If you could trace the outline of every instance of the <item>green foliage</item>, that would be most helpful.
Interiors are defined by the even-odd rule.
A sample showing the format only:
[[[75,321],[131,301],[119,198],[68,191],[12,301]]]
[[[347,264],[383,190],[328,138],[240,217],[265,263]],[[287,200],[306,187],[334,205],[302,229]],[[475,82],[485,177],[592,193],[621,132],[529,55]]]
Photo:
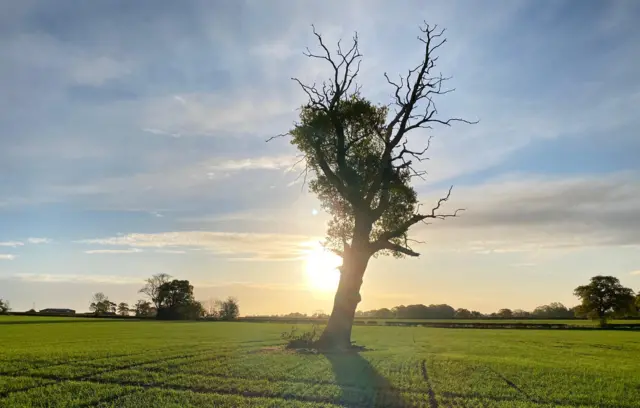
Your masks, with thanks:
[[[165,273],[159,273],[161,274],[156,274],[149,278],[145,280],[145,286],[139,290],[139,294],[140,293],[147,295],[150,300],[154,305],[156,309],[160,307],[159,300],[159,291],[161,285],[170,281],[172,277]]]
[[[631,408],[640,407],[640,344],[637,333],[593,330],[565,331],[513,330],[457,330],[372,326],[354,326],[354,340],[372,347],[370,351],[346,354],[304,354],[282,349],[281,333],[291,327],[284,324],[160,322],[50,317],[1,316],[0,325],[0,406],[5,407],[204,407],[398,407],[402,406],[431,407],[546,408]],[[312,326],[299,326],[299,332],[308,332]],[[32,323],[5,324],[19,321]]]
[[[117,313],[122,316],[128,316],[130,311],[128,303],[124,302],[122,302],[118,304],[117,309]]]
[[[622,316],[634,313],[634,308],[635,296],[632,290],[621,285],[618,279],[612,276],[596,276],[591,278],[590,283],[576,288],[573,293],[582,300],[579,309],[579,313],[586,315],[590,318],[599,320],[602,325],[606,324],[606,320],[611,317]]]
[[[218,319],[227,321],[234,320],[238,318],[240,312],[238,300],[230,296],[226,301],[218,302],[218,309],[216,313],[216,316]]]
[[[362,198],[377,180],[380,171],[386,164],[383,154],[386,147],[380,136],[384,132],[388,111],[387,106],[377,106],[356,93],[338,104],[333,114],[309,105],[302,107],[299,121],[290,132],[292,137],[291,141],[305,156],[314,178],[308,182],[310,190],[318,196],[323,209],[329,213],[331,217],[328,226],[326,244],[328,248],[341,251],[344,243],[353,239],[356,213],[372,212],[379,204],[382,190],[378,190],[370,206],[355,208],[345,193],[340,192],[323,171],[320,164],[325,161],[330,169],[344,181],[352,193]],[[416,210],[417,196],[415,191],[410,185],[410,174],[408,168],[394,169],[388,189],[390,195],[389,206],[374,223],[370,236],[371,241],[377,239],[383,232],[388,231],[409,220]],[[340,121],[344,130],[347,148],[344,165],[339,164],[337,151],[338,139],[333,120]],[[394,238],[392,242],[402,244],[406,237],[406,233],[400,237]]]
[[[134,312],[136,317],[151,317],[155,315],[155,308],[153,308],[150,302],[140,299],[142,300],[138,300],[134,308]]]
[[[569,309],[561,303],[557,302],[553,302],[548,305],[544,305],[536,307],[532,313],[532,316],[539,318],[570,318],[575,316],[574,310]]]
[[[203,315],[204,311],[201,303],[196,301],[193,296],[193,287],[188,280],[176,280],[161,284],[158,289],[156,301],[159,306],[157,310],[157,315],[158,319],[171,320],[194,320],[199,318]]]
[[[317,325],[313,324],[310,330],[301,332],[297,326],[293,326],[290,331],[281,333],[281,338],[287,342],[285,346],[288,349],[313,349],[323,330]]]
[[[10,311],[11,309],[9,304],[8,301],[6,301],[2,299],[0,299],[0,314],[4,314]]]
[[[112,303],[105,294],[101,292],[98,292],[93,295],[92,303],[90,305],[89,309],[93,312],[98,315],[109,313],[116,313],[116,305],[113,301]]]

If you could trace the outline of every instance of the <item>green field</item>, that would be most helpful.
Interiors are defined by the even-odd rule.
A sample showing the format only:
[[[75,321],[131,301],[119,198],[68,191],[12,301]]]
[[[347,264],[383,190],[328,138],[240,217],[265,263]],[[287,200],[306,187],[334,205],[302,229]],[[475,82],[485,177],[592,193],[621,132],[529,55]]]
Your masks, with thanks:
[[[2,317],[0,323],[0,407],[186,407],[335,407],[339,406],[502,407],[640,407],[640,332],[603,331],[440,329],[417,327],[356,326],[353,339],[371,349],[357,354],[304,354],[281,350],[280,334],[291,325],[264,323],[196,323],[49,318]]]

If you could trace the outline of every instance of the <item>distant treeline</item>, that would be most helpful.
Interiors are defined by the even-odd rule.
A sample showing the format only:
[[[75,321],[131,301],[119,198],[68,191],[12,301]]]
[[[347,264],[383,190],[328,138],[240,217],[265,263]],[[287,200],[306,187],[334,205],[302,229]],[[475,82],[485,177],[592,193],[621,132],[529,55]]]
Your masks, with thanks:
[[[520,309],[513,310],[505,308],[493,313],[484,314],[478,311],[461,308],[455,308],[447,304],[436,304],[426,305],[422,304],[402,305],[391,308],[384,308],[365,311],[356,311],[356,319],[452,319],[568,319],[581,318],[585,316],[575,307],[569,308],[558,302],[536,307],[533,311],[527,311]],[[310,315],[296,312],[282,315],[258,316],[250,316],[257,318],[307,319],[325,319],[330,316],[322,312],[317,312]]]

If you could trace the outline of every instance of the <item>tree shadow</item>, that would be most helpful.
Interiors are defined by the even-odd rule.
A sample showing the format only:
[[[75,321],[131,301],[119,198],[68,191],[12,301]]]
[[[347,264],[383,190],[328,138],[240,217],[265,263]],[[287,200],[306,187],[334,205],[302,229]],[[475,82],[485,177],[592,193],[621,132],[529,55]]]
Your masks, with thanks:
[[[331,364],[337,384],[341,387],[341,402],[350,407],[407,407],[411,406],[391,384],[386,378],[379,374],[373,366],[356,351],[348,352],[324,352],[323,354]]]

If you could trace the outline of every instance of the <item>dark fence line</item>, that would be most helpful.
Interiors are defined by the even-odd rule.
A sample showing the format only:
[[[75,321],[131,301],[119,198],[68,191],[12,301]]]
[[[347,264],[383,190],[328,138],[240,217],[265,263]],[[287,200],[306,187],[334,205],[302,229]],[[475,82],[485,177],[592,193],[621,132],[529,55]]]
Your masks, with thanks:
[[[640,323],[616,323],[601,327],[594,325],[559,323],[536,323],[534,318],[529,321],[509,322],[500,322],[500,320],[517,320],[515,319],[493,319],[477,319],[481,320],[495,320],[490,322],[468,322],[453,322],[448,319],[441,319],[450,321],[434,322],[427,322],[419,320],[411,321],[409,319],[396,321],[392,320],[355,320],[353,325],[380,326],[415,327],[474,329],[526,329],[549,330],[635,330],[640,331]],[[77,314],[33,313],[21,312],[11,312],[7,315],[20,316],[45,317],[60,317],[123,320],[135,320],[139,321],[150,320],[158,320],[154,317],[145,317],[109,315]],[[282,318],[242,317],[234,321],[241,322],[264,323],[299,324],[326,324],[328,319],[322,318],[296,318],[292,319]],[[212,322],[221,320],[204,318],[197,321],[204,322]],[[537,319],[541,320],[553,320],[551,319]],[[573,320],[571,319],[557,319],[561,320]],[[572,319],[578,321],[585,319]],[[615,319],[619,321],[625,319]]]
[[[445,328],[480,329],[525,329],[548,330],[604,330],[640,330],[640,324],[636,323],[620,323],[608,325],[604,327],[600,327],[595,325],[579,325],[556,323],[492,323],[486,323],[476,322],[470,323],[440,322],[425,322],[421,323],[415,322],[384,322],[388,326],[422,327]]]

